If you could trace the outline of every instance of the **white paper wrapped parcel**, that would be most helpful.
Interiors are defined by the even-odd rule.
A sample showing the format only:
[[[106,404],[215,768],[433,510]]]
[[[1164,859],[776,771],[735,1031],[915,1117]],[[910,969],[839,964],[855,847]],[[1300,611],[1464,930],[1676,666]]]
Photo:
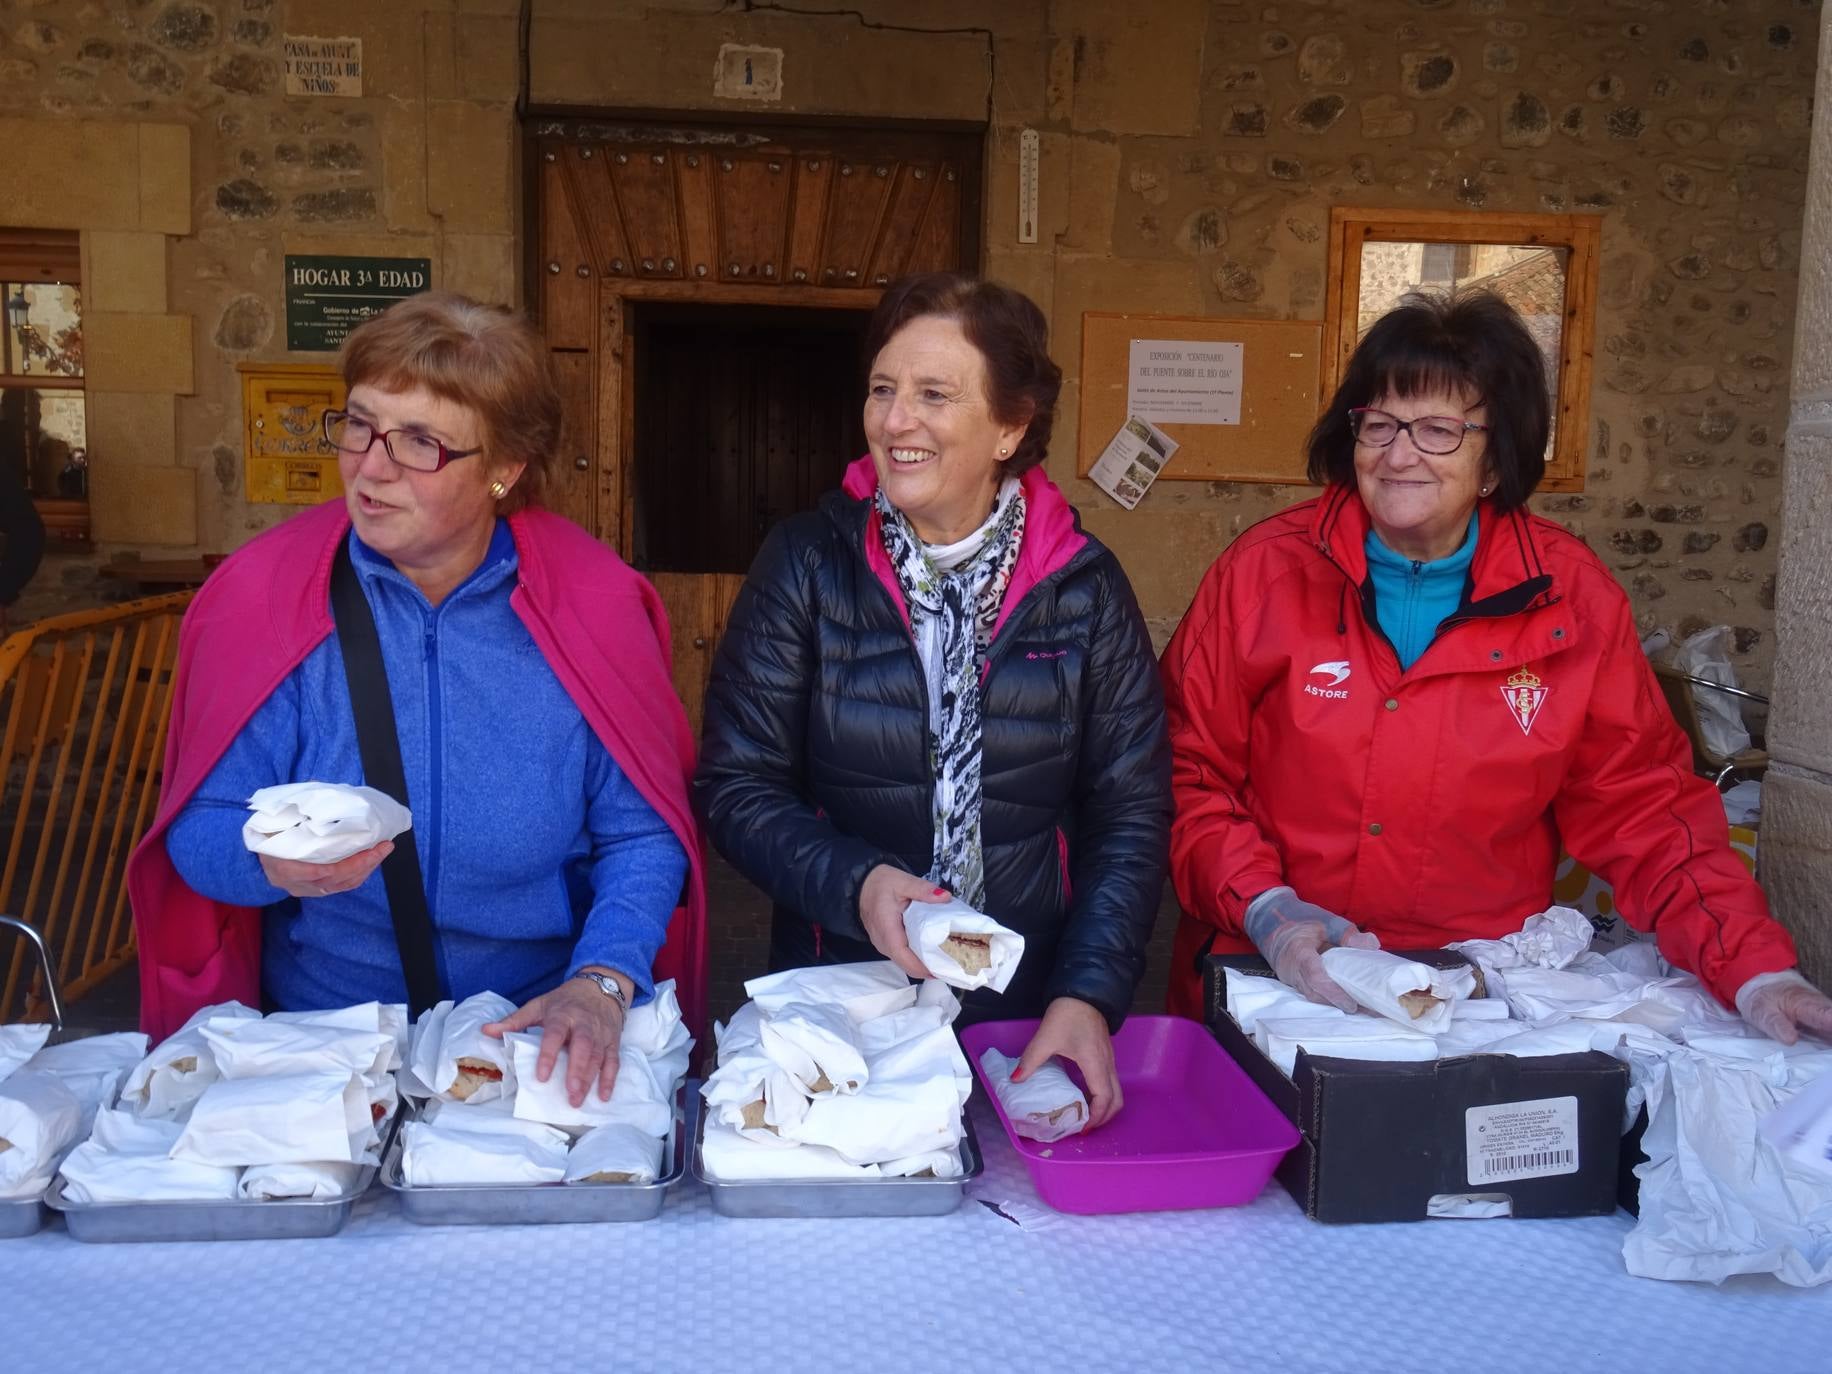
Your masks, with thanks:
[[[360,1162],[376,1147],[377,1140],[367,1092],[360,1077],[334,1072],[218,1081],[199,1098],[171,1152],[173,1159],[226,1167],[327,1161]]]
[[[411,813],[388,795],[370,787],[308,781],[258,789],[247,801],[252,814],[243,826],[244,845],[251,852],[289,860],[323,864],[336,863],[411,828]]]
[[[120,1094],[121,1105],[149,1118],[183,1121],[192,1105],[219,1076],[211,1047],[200,1031],[204,1024],[231,1019],[260,1020],[260,1012],[234,1001],[205,1007],[193,1015],[178,1031],[154,1048],[129,1074]]]
[[[58,1078],[48,1073],[22,1068],[0,1083],[0,1200],[38,1193],[46,1188],[65,1154],[79,1141],[84,1113],[82,1104]]]
[[[612,1124],[630,1125],[658,1138],[667,1134],[672,1117],[672,1084],[665,1090],[657,1084],[648,1057],[635,1047],[623,1046],[610,1100],[600,1099],[596,1075],[586,1089],[583,1101],[575,1108],[568,1096],[569,1050],[561,1049],[546,1083],[539,1081],[536,1072],[542,1041],[542,1031],[511,1033],[504,1038],[514,1056],[514,1117],[577,1132]]]
[[[32,1023],[0,1026],[0,1083],[20,1068],[38,1052],[48,1038],[51,1028],[48,1024]]]
[[[557,1128],[521,1120],[497,1111],[457,1108],[441,1111],[436,1121],[409,1121],[403,1128],[402,1173],[409,1187],[558,1183],[565,1177],[569,1137]]]
[[[1447,1028],[1451,1019],[1450,1001],[1472,997],[1475,989],[1475,970],[1467,966],[1449,970],[1437,969],[1381,950],[1335,947],[1322,952],[1323,970],[1357,1001],[1358,1006],[1412,1029],[1432,1035]]]
[[[66,1158],[60,1171],[65,1183],[65,1197],[72,1202],[89,1204],[178,1200],[225,1200],[237,1197],[238,1169],[171,1159],[168,1155],[185,1127],[173,1120],[137,1116],[126,1110],[105,1109],[97,1113],[93,1133]]]
[[[376,1030],[351,1029],[310,1021],[282,1021],[269,1018],[261,1020],[228,1020],[200,1027],[200,1034],[210,1047],[220,1077],[230,1080],[300,1074],[337,1072],[347,1076],[386,1073],[396,1053],[393,1035]]]
[[[1390,1062],[1425,1062],[1439,1058],[1439,1043],[1432,1037],[1370,1014],[1345,1016],[1288,1019],[1261,1017],[1256,1024],[1255,1039],[1264,1053],[1288,1076],[1294,1072],[1297,1052],[1300,1048],[1315,1056]]]
[[[1011,1079],[1019,1061],[989,1047],[979,1061],[1016,1134],[1047,1144],[1079,1132],[1085,1127],[1090,1116],[1086,1099],[1061,1066],[1051,1061],[1021,1083]]]
[[[1011,981],[1024,954],[1025,942],[1022,936],[956,898],[943,903],[910,902],[904,912],[904,928],[909,945],[933,977],[962,991],[988,988],[1002,993]],[[971,969],[962,959],[972,960]]]
[[[148,1037],[139,1032],[120,1032],[75,1040],[43,1048],[28,1061],[25,1069],[54,1074],[77,1099],[84,1111],[77,1139],[88,1138],[98,1109],[114,1106],[122,1084],[135,1065],[147,1056]]]
[[[356,1191],[363,1166],[354,1163],[318,1162],[250,1166],[242,1171],[238,1187],[239,1197],[250,1200],[305,1199],[327,1201],[349,1196]]]
[[[509,1000],[493,992],[481,992],[456,1004],[444,1000],[422,1015],[413,1032],[408,1070],[416,1084],[437,1097],[480,1104],[497,1099],[513,1099],[515,1089],[513,1055],[506,1042],[483,1034],[482,1027],[509,1017],[517,1008]]]
[[[902,970],[888,960],[816,966],[786,970],[747,981],[743,988],[760,1015],[774,1013],[793,1003],[839,1006],[855,1024],[915,1005],[919,990]],[[733,1028],[740,1025],[743,1009],[731,1019]]]
[[[585,1184],[652,1184],[661,1172],[664,1141],[647,1132],[628,1125],[608,1124],[593,1128],[574,1142],[567,1159],[565,1182]]]
[[[856,1179],[880,1178],[883,1171],[876,1165],[854,1166],[829,1149],[811,1145],[785,1150],[772,1145],[754,1142],[716,1121],[707,1122],[701,1145],[701,1161],[709,1177],[722,1181]]]
[[[795,1142],[784,1135],[806,1116],[811,1101],[785,1068],[756,1048],[724,1058],[700,1089],[714,1120],[765,1147],[788,1148]]]
[[[765,1015],[762,1021],[760,1051],[783,1066],[804,1092],[813,1098],[857,1092],[864,1087],[870,1075],[858,1043],[857,1028],[843,1010],[836,1006],[794,1002]]]

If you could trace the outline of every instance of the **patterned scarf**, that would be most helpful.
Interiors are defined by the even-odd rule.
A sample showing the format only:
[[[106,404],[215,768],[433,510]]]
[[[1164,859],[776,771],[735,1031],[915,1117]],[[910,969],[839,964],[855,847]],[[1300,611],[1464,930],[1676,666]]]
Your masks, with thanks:
[[[883,542],[910,610],[911,626],[928,685],[930,762],[934,781],[932,808],[934,839],[930,880],[970,905],[984,909],[985,887],[981,835],[981,719],[980,676],[991,636],[1022,542],[1026,505],[1017,481],[1008,478],[1000,489],[978,550],[949,572],[938,567],[904,515],[893,507],[880,489],[876,496]]]

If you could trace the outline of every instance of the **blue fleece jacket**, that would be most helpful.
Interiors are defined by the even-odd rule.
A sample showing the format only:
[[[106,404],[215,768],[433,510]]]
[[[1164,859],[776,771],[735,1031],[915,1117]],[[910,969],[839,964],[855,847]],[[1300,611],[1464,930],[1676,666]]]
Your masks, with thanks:
[[[546,991],[584,965],[608,966],[632,978],[641,1001],[652,993],[651,970],[688,867],[681,845],[590,730],[510,604],[519,560],[506,522],[501,520],[478,569],[436,608],[391,563],[350,534],[352,560],[378,625],[445,995],[461,998],[489,988],[519,1003]],[[380,871],[349,892],[301,901],[273,887],[240,837],[249,795],[262,786],[305,780],[364,782],[339,641],[334,634],[312,651],[263,704],[171,826],[165,842],[173,865],[195,891],[220,901],[263,908],[263,994],[280,1009],[322,1008],[372,1000],[405,1001],[404,981]]]
[[[1466,538],[1458,549],[1440,560],[1424,561],[1409,559],[1389,549],[1371,528],[1364,540],[1368,569],[1374,587],[1376,616],[1380,627],[1396,651],[1402,670],[1410,668],[1435,638],[1439,624],[1460,606],[1477,544],[1478,522],[1472,513]]]

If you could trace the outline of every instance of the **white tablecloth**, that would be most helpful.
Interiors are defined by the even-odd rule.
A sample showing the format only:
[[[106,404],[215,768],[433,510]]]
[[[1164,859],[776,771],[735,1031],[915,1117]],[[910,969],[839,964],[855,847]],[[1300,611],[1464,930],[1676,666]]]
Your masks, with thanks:
[[[1803,1371],[1828,1369],[1832,1294],[1751,1278],[1715,1288],[1631,1279],[1619,1254],[1629,1217],[1329,1227],[1307,1221],[1275,1181],[1254,1205],[1234,1210],[1079,1218],[1025,1231],[971,1201],[949,1218],[898,1220],[734,1220],[713,1215],[706,1193],[688,1177],[651,1224],[429,1229],[404,1222],[390,1194],[376,1189],[334,1239],[166,1246],[75,1244],[58,1223],[33,1238],[0,1242],[0,1368],[23,1371],[410,1371],[527,1371],[580,1366],[629,1374],[681,1370],[1013,1371],[1039,1368],[1039,1351],[1056,1350],[1058,1367],[1089,1371],[1515,1371]],[[973,1194],[1040,1204],[993,1118],[975,1113],[988,1166]]]

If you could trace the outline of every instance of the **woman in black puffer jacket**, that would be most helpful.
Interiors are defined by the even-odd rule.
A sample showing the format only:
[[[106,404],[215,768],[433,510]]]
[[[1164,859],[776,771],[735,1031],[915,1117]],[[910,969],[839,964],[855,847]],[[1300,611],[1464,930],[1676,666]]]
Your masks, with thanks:
[[[904,907],[953,894],[1025,936],[1025,957],[1005,993],[968,993],[967,1018],[1043,1017],[1019,1070],[1020,1077],[1059,1053],[1082,1069],[1096,1126],[1120,1107],[1110,1040],[1133,998],[1166,872],[1171,805],[1166,723],[1152,648],[1125,574],[1042,471],[1060,382],[1039,308],[1012,289],[948,273],[899,281],[882,299],[866,337],[871,370],[863,420],[871,452],[850,467],[843,488],[771,532],[730,615],[707,697],[695,802],[716,848],[775,900],[771,968],[884,957],[926,977],[903,933]]]

